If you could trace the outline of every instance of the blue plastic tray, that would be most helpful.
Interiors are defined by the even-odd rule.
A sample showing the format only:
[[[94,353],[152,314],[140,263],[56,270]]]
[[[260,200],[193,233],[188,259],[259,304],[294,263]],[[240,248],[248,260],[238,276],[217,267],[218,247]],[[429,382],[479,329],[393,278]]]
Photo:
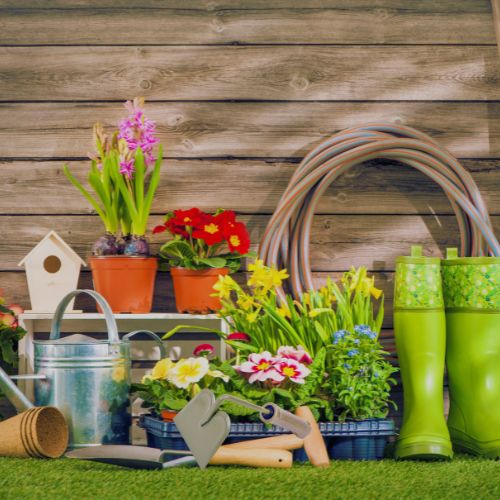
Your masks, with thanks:
[[[329,455],[330,459],[355,460],[380,460],[384,455],[387,437],[395,434],[395,429],[393,421],[386,419],[371,419],[359,422],[353,421],[341,423],[332,422],[319,424]],[[188,450],[187,446],[174,423],[169,423],[153,418],[149,415],[142,414],[137,425],[146,430],[148,446],[160,449],[171,449]],[[238,423],[231,425],[231,430],[224,444],[230,444],[243,441],[285,434],[289,434],[288,430],[275,426],[270,429],[259,423]],[[293,452],[294,460],[303,461],[309,461],[305,449],[300,449]],[[175,459],[173,455],[166,459]]]

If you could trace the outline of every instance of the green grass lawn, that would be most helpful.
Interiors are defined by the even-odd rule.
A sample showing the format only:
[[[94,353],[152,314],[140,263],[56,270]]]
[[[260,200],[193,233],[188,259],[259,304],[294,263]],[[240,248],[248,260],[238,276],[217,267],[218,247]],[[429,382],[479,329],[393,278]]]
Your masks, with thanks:
[[[215,499],[244,500],[361,499],[487,499],[500,498],[500,463],[458,454],[453,461],[428,463],[420,462],[398,462],[388,459],[378,462],[362,462],[332,461],[329,469],[316,469],[308,463],[294,463],[293,469],[255,469],[240,467],[210,467],[203,471],[196,468],[153,470],[136,470],[63,458],[55,460],[17,459],[0,458],[0,499],[22,500],[52,499],[121,499],[210,500]]]

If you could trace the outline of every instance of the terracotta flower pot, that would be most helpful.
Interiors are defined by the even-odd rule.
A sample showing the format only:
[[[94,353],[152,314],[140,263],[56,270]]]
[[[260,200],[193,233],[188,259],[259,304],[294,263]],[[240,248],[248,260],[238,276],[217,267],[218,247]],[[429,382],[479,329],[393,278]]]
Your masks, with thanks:
[[[170,410],[161,410],[161,414],[164,422],[173,422],[173,420],[175,417],[179,412],[180,411]]]
[[[156,273],[158,265],[156,257],[103,256],[89,258],[95,290],[104,297],[115,314],[126,312],[144,314],[151,312]]]
[[[215,313],[221,306],[220,300],[216,297],[210,297],[210,295],[216,293],[212,286],[218,281],[219,275],[227,276],[229,269],[227,268],[217,269],[213,268],[198,270],[191,270],[184,268],[171,268],[170,271],[173,279],[177,309],[179,313],[186,313],[199,315],[203,315]]]

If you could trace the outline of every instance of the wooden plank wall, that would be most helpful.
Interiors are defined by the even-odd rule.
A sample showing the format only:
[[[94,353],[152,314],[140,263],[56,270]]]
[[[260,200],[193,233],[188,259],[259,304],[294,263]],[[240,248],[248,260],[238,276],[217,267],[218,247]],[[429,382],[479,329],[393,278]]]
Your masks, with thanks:
[[[85,185],[92,126],[98,120],[110,128],[126,113],[121,102],[136,96],[146,96],[148,115],[155,119],[166,156],[149,228],[161,222],[164,212],[195,206],[210,212],[221,206],[235,210],[249,228],[256,249],[267,222],[300,159],[316,145],[341,129],[365,123],[384,121],[412,126],[433,136],[462,161],[480,187],[496,227],[500,227],[500,69],[490,0],[291,0],[121,0],[0,0],[0,284],[8,301],[29,308],[26,277],[16,264],[51,229],[56,230],[84,259],[103,228],[92,208],[71,186],[62,172],[63,161]],[[445,194],[425,176],[393,161],[374,161],[356,167],[330,187],[319,206],[311,237],[311,264],[318,286],[325,282],[327,275],[364,265],[374,272],[389,301],[384,328],[392,328],[391,304],[395,256],[409,254],[410,244],[422,244],[426,255],[443,256],[446,247],[458,245],[457,224]],[[175,311],[170,275],[162,273],[157,280],[154,311]],[[80,286],[91,287],[89,270],[82,271]],[[95,310],[91,302],[79,298],[79,306],[88,311]],[[164,235],[151,238],[157,249]]]

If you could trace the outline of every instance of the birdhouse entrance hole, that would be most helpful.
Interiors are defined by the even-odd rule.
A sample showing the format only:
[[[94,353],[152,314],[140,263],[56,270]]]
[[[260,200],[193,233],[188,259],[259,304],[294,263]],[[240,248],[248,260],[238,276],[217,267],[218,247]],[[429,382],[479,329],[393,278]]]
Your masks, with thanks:
[[[49,256],[45,259],[43,264],[44,268],[47,272],[52,274],[56,273],[60,270],[61,266],[61,260],[56,256],[53,255]]]

